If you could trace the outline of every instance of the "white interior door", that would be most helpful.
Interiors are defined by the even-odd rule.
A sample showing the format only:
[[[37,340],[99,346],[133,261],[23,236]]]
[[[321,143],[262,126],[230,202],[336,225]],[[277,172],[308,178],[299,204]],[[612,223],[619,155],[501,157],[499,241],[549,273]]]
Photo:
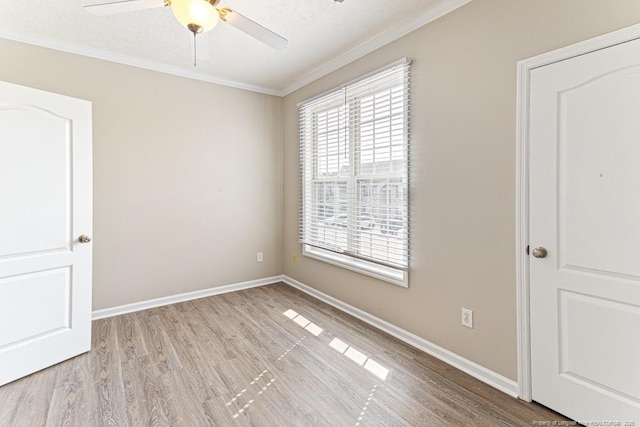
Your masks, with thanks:
[[[530,120],[530,248],[543,247],[548,251],[545,258],[539,249],[530,259],[530,287],[532,390],[533,399],[578,421],[619,421],[623,425],[640,425],[640,41],[635,40],[535,69],[531,73]]]
[[[92,199],[91,106],[89,102],[7,83],[0,82],[0,385],[4,384],[89,350],[91,327],[91,244],[80,244],[78,235],[90,235],[92,228]]]

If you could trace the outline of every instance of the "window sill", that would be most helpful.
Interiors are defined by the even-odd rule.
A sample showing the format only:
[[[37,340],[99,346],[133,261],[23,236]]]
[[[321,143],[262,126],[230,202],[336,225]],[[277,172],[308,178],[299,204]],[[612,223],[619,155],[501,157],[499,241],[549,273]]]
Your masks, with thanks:
[[[383,266],[363,260],[354,258],[347,255],[340,254],[303,244],[303,255],[307,257],[322,261],[334,265],[390,283],[406,288],[408,288],[408,271],[405,271],[389,267]]]

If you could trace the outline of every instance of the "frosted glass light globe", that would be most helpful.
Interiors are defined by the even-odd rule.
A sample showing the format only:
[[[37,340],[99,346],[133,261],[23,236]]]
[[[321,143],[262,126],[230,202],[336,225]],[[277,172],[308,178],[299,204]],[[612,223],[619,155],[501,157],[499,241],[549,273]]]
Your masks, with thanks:
[[[216,8],[207,1],[205,0],[171,0],[171,8],[177,20],[188,29],[189,24],[195,24],[202,28],[202,32],[206,32],[214,28],[219,21],[219,14]]]

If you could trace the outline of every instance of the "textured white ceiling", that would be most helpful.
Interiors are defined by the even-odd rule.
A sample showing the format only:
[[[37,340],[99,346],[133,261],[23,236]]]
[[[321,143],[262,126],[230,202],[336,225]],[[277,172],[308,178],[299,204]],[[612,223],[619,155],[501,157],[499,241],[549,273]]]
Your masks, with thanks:
[[[198,65],[195,69],[192,64],[192,35],[176,21],[169,8],[158,8],[107,16],[95,16],[82,9],[86,5],[107,2],[98,0],[0,0],[0,37],[23,41],[77,53],[273,94],[285,94],[338,67],[466,3],[471,0],[344,0],[341,4],[330,0],[222,0],[221,5],[233,9],[288,39],[288,47],[278,52],[223,22],[210,32],[199,36]]]

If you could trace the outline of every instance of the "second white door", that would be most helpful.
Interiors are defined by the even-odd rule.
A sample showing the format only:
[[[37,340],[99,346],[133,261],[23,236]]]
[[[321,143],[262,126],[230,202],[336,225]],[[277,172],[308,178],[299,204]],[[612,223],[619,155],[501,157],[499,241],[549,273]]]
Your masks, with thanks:
[[[532,398],[578,421],[610,421],[640,425],[640,41],[636,40],[535,69],[531,73],[530,112],[530,283],[532,367]]]

